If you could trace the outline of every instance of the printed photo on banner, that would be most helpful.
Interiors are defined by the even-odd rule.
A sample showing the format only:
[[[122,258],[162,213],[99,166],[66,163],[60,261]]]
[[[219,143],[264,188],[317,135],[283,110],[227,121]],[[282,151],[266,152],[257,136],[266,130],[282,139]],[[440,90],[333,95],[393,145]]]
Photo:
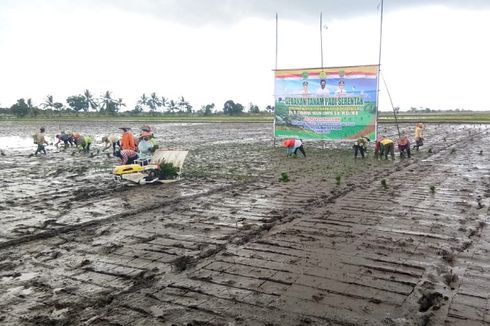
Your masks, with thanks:
[[[378,65],[368,65],[364,66],[336,67],[303,69],[275,70],[275,126],[274,135],[279,138],[292,137],[307,139],[333,140],[338,139],[357,139],[361,137],[375,138],[377,113],[377,89]]]

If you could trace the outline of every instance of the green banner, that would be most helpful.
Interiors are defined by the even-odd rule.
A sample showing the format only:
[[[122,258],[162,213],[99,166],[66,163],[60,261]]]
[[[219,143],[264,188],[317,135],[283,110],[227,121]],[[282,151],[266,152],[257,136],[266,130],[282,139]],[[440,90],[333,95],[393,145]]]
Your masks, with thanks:
[[[363,136],[371,139],[375,139],[377,119],[377,87],[378,65],[371,65],[367,66],[338,67],[307,69],[279,70],[275,71],[275,123],[274,133],[275,137],[290,137],[306,139],[321,139],[325,140],[344,139],[356,139]]]

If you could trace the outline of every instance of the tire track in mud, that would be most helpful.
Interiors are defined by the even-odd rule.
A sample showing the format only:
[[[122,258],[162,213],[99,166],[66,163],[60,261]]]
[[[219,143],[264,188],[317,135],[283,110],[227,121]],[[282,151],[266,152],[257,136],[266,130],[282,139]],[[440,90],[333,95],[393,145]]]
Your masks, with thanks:
[[[7,297],[2,309],[20,303],[16,309],[8,312],[8,320],[17,320],[22,315],[27,324],[42,316],[45,321],[98,323],[117,322],[127,324],[136,322],[184,324],[191,321],[215,324],[232,321],[250,324],[312,324],[338,323],[355,325],[368,312],[376,311],[371,321],[398,306],[401,299],[408,297],[426,268],[409,260],[402,262],[387,261],[385,257],[391,248],[383,242],[354,242],[353,228],[357,237],[374,232],[381,238],[390,230],[375,227],[385,217],[378,212],[385,202],[379,200],[380,188],[372,193],[372,183],[380,178],[375,172],[359,183],[350,183],[337,189],[318,180],[298,187],[268,182],[237,184],[211,192],[142,210],[125,218],[115,218],[49,236],[41,241],[36,240],[4,249],[24,251],[22,267],[37,275],[19,275],[27,281],[15,283],[16,277],[12,277],[11,289],[26,282],[21,291],[31,289],[29,300]],[[356,247],[368,248],[375,245],[378,253],[365,257],[350,256],[346,263],[339,256],[339,251],[356,251]],[[416,166],[408,161],[388,168],[383,176],[388,179],[396,173],[402,173]],[[339,200],[366,204],[340,205],[348,214],[335,217],[339,209],[324,210],[337,204]],[[366,268],[373,275],[368,279],[355,277]],[[353,312],[360,303],[364,312],[357,315]],[[296,273],[297,268],[308,268],[308,273]],[[336,264],[342,265],[344,270],[334,273]],[[417,251],[407,245],[405,251],[411,253]],[[341,300],[343,307],[331,302],[335,299]],[[334,259],[325,266],[326,257]],[[427,167],[421,172],[428,174],[431,170]],[[341,312],[350,318],[339,318]],[[333,272],[325,278],[325,270]],[[413,197],[422,202],[425,197]],[[88,309],[94,303],[97,309]],[[344,281],[344,274],[351,277]]]
[[[468,248],[467,239],[476,233],[453,233],[453,225],[464,220],[461,209],[474,210],[471,205],[465,205],[458,189],[453,188],[460,175],[449,164],[445,170],[434,172],[434,164],[444,160],[451,148],[438,148],[439,154],[424,162],[409,165],[398,171],[392,171],[382,176],[389,180],[389,190],[383,190],[381,186],[366,187],[370,192],[347,191],[329,208],[315,206],[287,224],[279,225],[261,238],[219,253],[210,260],[204,261],[186,275],[181,275],[144,291],[144,306],[140,305],[142,292],[124,298],[134,310],[150,319],[155,317],[178,324],[193,321],[215,325],[233,322],[256,325],[267,323],[286,325],[333,323],[342,325],[415,323],[419,324],[438,323],[445,319],[449,300],[455,295],[449,290],[452,282],[451,266],[459,253]],[[430,193],[429,185],[437,185],[439,191],[444,191],[444,198],[437,199],[440,209],[431,209],[434,199]],[[420,176],[431,177],[430,184],[417,179],[407,179],[415,166]],[[161,304],[165,304],[165,311],[155,315],[152,311]],[[453,139],[460,145],[470,144],[470,140]],[[463,161],[455,164],[457,170],[465,166]],[[473,219],[477,226],[482,227],[481,219]],[[398,199],[400,189],[406,195]],[[384,210],[388,201],[391,208]]]

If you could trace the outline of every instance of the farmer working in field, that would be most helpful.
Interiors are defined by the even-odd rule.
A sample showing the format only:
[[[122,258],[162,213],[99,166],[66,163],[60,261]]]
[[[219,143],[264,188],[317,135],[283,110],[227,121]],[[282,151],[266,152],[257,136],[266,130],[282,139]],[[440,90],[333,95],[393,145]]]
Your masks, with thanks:
[[[121,137],[120,144],[121,150],[129,150],[136,151],[137,148],[135,139],[133,134],[130,130],[130,128],[124,127],[122,127],[123,133]]]
[[[41,126],[40,131],[33,136],[34,140],[34,143],[37,144],[37,148],[35,154],[33,155],[37,155],[37,154],[42,152],[46,155],[45,145],[49,144],[48,143],[45,138],[45,128]]]
[[[411,157],[410,148],[410,143],[408,138],[404,133],[400,138],[398,142],[398,148],[400,153],[400,157],[405,157],[405,155],[409,158]]]
[[[303,155],[306,159],[306,154],[303,146],[303,142],[301,139],[297,139],[291,138],[292,139],[287,139],[283,142],[283,146],[287,148],[287,155],[289,156],[293,156],[297,157],[297,151],[299,150]]]
[[[120,136],[112,134],[105,136],[102,137],[102,141],[105,145],[104,149],[102,150],[104,151],[112,147],[113,151],[113,155],[115,155],[116,150],[116,146],[120,147]]]
[[[77,145],[81,146],[82,150],[87,153],[89,153],[90,149],[90,146],[92,142],[92,140],[90,136],[80,136],[80,137],[77,142]]]
[[[73,146],[74,144],[74,140],[71,134],[66,133],[63,131],[62,130],[61,134],[56,135],[56,137],[58,140],[55,144],[56,147],[58,147],[59,143],[63,141],[64,145],[65,150],[66,149],[70,146]]]
[[[355,143],[353,146],[354,152],[354,158],[357,159],[358,152],[360,152],[362,158],[364,158],[367,147],[367,145],[370,140],[369,138],[365,137],[360,137]]]
[[[115,152],[115,156],[120,158],[121,159],[120,164],[123,165],[130,164],[134,164],[134,162],[137,158],[138,160],[138,154],[136,151],[132,150],[119,150]]]
[[[156,148],[154,142],[150,139],[151,135],[150,132],[148,132],[144,131],[141,135],[140,137],[140,141],[138,143],[138,155],[140,159],[145,160],[150,160]]]
[[[382,156],[384,152],[384,156],[387,161],[388,157],[388,155],[389,153],[393,161],[395,159],[394,152],[394,141],[385,136],[382,136],[382,141],[381,139],[380,143],[382,147]]]
[[[423,136],[423,132],[424,126],[422,123],[417,123],[416,125],[415,134],[415,138],[416,144],[414,145],[414,149],[415,147],[417,151],[419,151],[419,147],[423,145],[423,140],[424,140]]]
[[[72,132],[71,135],[73,140],[78,147],[79,138],[80,140],[81,134],[78,132]]]
[[[381,144],[382,136],[378,136],[377,140],[376,138],[374,154],[375,159],[381,158],[383,156],[384,150],[384,146]]]

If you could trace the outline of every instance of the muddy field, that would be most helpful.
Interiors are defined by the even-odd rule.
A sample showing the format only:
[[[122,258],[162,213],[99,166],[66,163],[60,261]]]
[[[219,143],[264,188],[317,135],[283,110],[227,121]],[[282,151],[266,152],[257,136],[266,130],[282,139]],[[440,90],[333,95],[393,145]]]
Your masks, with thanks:
[[[0,325],[484,325],[489,324],[490,257],[490,229],[487,224],[490,204],[490,128],[479,125],[429,125],[425,133],[427,142],[410,160],[374,161],[371,150],[367,159],[354,160],[349,144],[306,143],[307,158],[286,158],[284,148],[273,146],[271,125],[267,124],[155,124],[154,128],[161,147],[189,150],[181,182],[166,185],[130,186],[113,181],[110,172],[117,161],[96,144],[90,154],[83,154],[71,148],[65,151],[49,145],[47,157],[29,157],[35,148],[30,137],[41,125],[1,122],[0,147],[6,154],[1,156],[0,229]],[[106,133],[114,133],[124,124],[90,123],[84,126],[57,123],[45,125],[50,137],[61,130],[75,130],[99,140]],[[381,125],[380,132],[395,135],[395,126]],[[413,125],[400,127],[413,136]],[[280,181],[282,172],[286,172],[290,182]],[[137,131],[140,124],[124,123]]]

